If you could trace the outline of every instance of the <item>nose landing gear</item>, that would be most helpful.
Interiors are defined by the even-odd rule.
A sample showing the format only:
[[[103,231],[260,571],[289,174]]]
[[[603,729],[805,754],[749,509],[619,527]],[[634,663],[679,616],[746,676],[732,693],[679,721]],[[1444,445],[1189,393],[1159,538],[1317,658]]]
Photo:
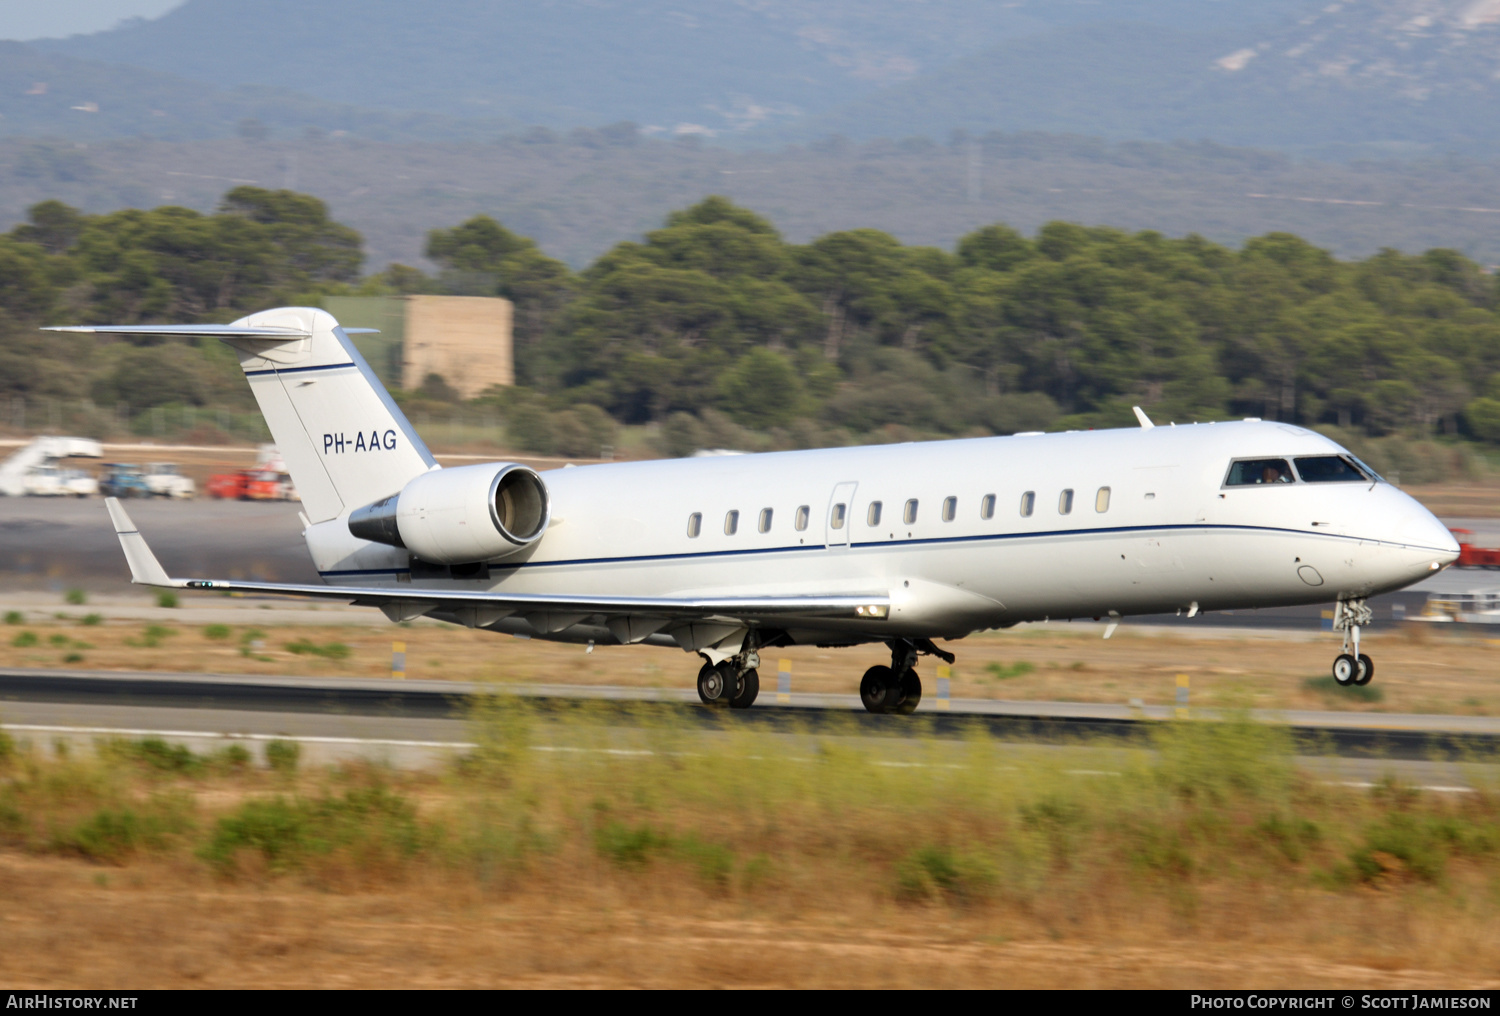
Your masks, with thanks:
[[[1333,629],[1344,632],[1342,652],[1336,657],[1332,669],[1334,679],[1338,685],[1346,687],[1356,685],[1362,686],[1368,684],[1374,675],[1374,663],[1368,655],[1361,654],[1359,650],[1360,629],[1373,621],[1373,612],[1363,597],[1336,601],[1333,623]]]

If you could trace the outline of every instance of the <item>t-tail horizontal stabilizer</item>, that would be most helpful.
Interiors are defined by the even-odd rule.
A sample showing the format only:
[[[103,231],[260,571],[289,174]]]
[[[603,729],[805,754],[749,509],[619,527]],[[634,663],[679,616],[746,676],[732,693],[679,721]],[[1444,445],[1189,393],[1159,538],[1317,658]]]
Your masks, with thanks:
[[[109,496],[105,502],[131,571],[133,584],[172,587],[186,587],[188,583],[184,580],[174,580],[169,577],[153,553],[118,499]]]

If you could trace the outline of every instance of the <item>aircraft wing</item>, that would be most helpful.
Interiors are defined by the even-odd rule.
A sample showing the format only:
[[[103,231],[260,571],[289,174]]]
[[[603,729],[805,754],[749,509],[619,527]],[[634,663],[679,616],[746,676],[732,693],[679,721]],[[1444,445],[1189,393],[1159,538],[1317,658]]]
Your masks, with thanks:
[[[411,586],[404,588],[289,584],[217,579],[183,579],[169,577],[117,499],[105,500],[135,583],[159,587],[272,594],[338,600],[359,605],[380,607],[389,617],[416,616],[434,609],[475,608],[505,612],[544,612],[562,615],[641,615],[685,620],[715,617],[744,618],[770,618],[774,617],[868,619],[885,618],[890,606],[888,593],[865,595],[806,595],[779,597],[733,597],[729,598],[590,596],[450,590]]]

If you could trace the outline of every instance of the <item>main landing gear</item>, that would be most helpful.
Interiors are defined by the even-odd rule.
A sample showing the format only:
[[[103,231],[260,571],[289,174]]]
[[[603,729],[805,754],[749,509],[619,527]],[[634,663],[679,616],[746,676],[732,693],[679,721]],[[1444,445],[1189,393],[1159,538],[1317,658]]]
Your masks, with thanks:
[[[706,705],[743,709],[748,708],[755,702],[759,691],[758,667],[759,663],[758,653],[750,649],[734,657],[726,659],[719,663],[705,662],[698,675],[697,688],[700,699]]]
[[[1344,632],[1342,652],[1336,657],[1332,667],[1333,676],[1337,684],[1344,687],[1368,684],[1374,675],[1374,663],[1368,655],[1361,654],[1359,648],[1360,629],[1373,621],[1373,612],[1364,597],[1336,601],[1333,623],[1333,629]]]
[[[915,711],[922,697],[922,684],[914,669],[918,654],[934,655],[950,664],[955,660],[954,655],[940,650],[928,639],[895,639],[888,643],[892,656],[891,666],[875,666],[866,671],[860,684],[860,697],[865,708],[872,713],[886,713],[909,714]]]

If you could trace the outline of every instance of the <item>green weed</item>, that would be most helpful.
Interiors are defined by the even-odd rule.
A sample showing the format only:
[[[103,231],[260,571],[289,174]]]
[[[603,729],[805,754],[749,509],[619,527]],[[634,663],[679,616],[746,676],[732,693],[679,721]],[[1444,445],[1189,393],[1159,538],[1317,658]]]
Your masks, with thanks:
[[[311,858],[341,850],[350,851],[368,861],[384,856],[398,858],[411,857],[424,843],[413,806],[404,798],[380,786],[350,789],[343,796],[328,796],[314,800],[274,797],[248,800],[234,813],[219,819],[209,840],[198,851],[199,856],[222,874],[233,873],[237,853],[244,851],[258,853],[271,871],[283,871],[299,866]]]
[[[87,603],[87,593],[82,589],[78,588],[68,589],[64,597],[66,603],[75,606],[81,606]]]
[[[299,655],[312,655],[333,660],[344,660],[350,655],[351,651],[349,646],[343,643],[335,642],[320,645],[305,639],[300,639],[283,646],[287,651]]]
[[[22,612],[15,610],[10,610],[5,613],[4,618],[4,623],[8,625],[19,625],[24,622],[24,618]]]
[[[176,634],[176,630],[163,626],[154,624],[146,626],[139,640],[127,639],[125,644],[133,647],[154,648],[158,647],[163,640]]]
[[[595,846],[599,853],[619,866],[640,868],[648,863],[653,855],[669,850],[673,846],[671,838],[657,831],[647,824],[632,827],[618,821],[611,820],[598,828],[595,833]]]
[[[990,895],[999,880],[994,867],[978,855],[956,852],[945,846],[923,846],[904,858],[896,866],[896,887],[898,897],[910,900],[944,897],[954,902],[974,902]]]
[[[1009,665],[997,662],[990,663],[985,669],[990,678],[996,680],[1005,680],[1030,674],[1036,669],[1034,664],[1024,661],[1019,661]]]
[[[1334,700],[1350,701],[1362,703],[1377,703],[1384,700],[1384,689],[1377,684],[1340,686],[1330,673],[1320,676],[1307,678],[1303,682],[1303,686],[1306,690],[1327,696]]]
[[[36,634],[31,631],[23,631],[12,639],[11,643],[13,647],[20,648],[27,648],[37,646],[40,640]]]
[[[225,640],[231,637],[232,630],[228,625],[220,624],[209,624],[203,630],[203,636],[211,640]]]
[[[157,593],[156,602],[158,607],[171,609],[179,607],[179,602],[177,594],[173,591],[169,590],[162,590]]]
[[[295,772],[300,762],[301,748],[300,743],[288,740],[276,739],[268,742],[264,750],[267,763],[272,770],[279,773],[288,774]]]
[[[85,626],[95,626],[100,625],[103,621],[102,615],[95,613],[90,613],[80,619],[80,623]]]
[[[202,759],[185,746],[171,743],[155,736],[136,740],[117,739],[104,743],[100,749],[101,754],[112,760],[124,763],[135,763],[153,772],[184,775],[196,775],[203,770],[204,764]]]

